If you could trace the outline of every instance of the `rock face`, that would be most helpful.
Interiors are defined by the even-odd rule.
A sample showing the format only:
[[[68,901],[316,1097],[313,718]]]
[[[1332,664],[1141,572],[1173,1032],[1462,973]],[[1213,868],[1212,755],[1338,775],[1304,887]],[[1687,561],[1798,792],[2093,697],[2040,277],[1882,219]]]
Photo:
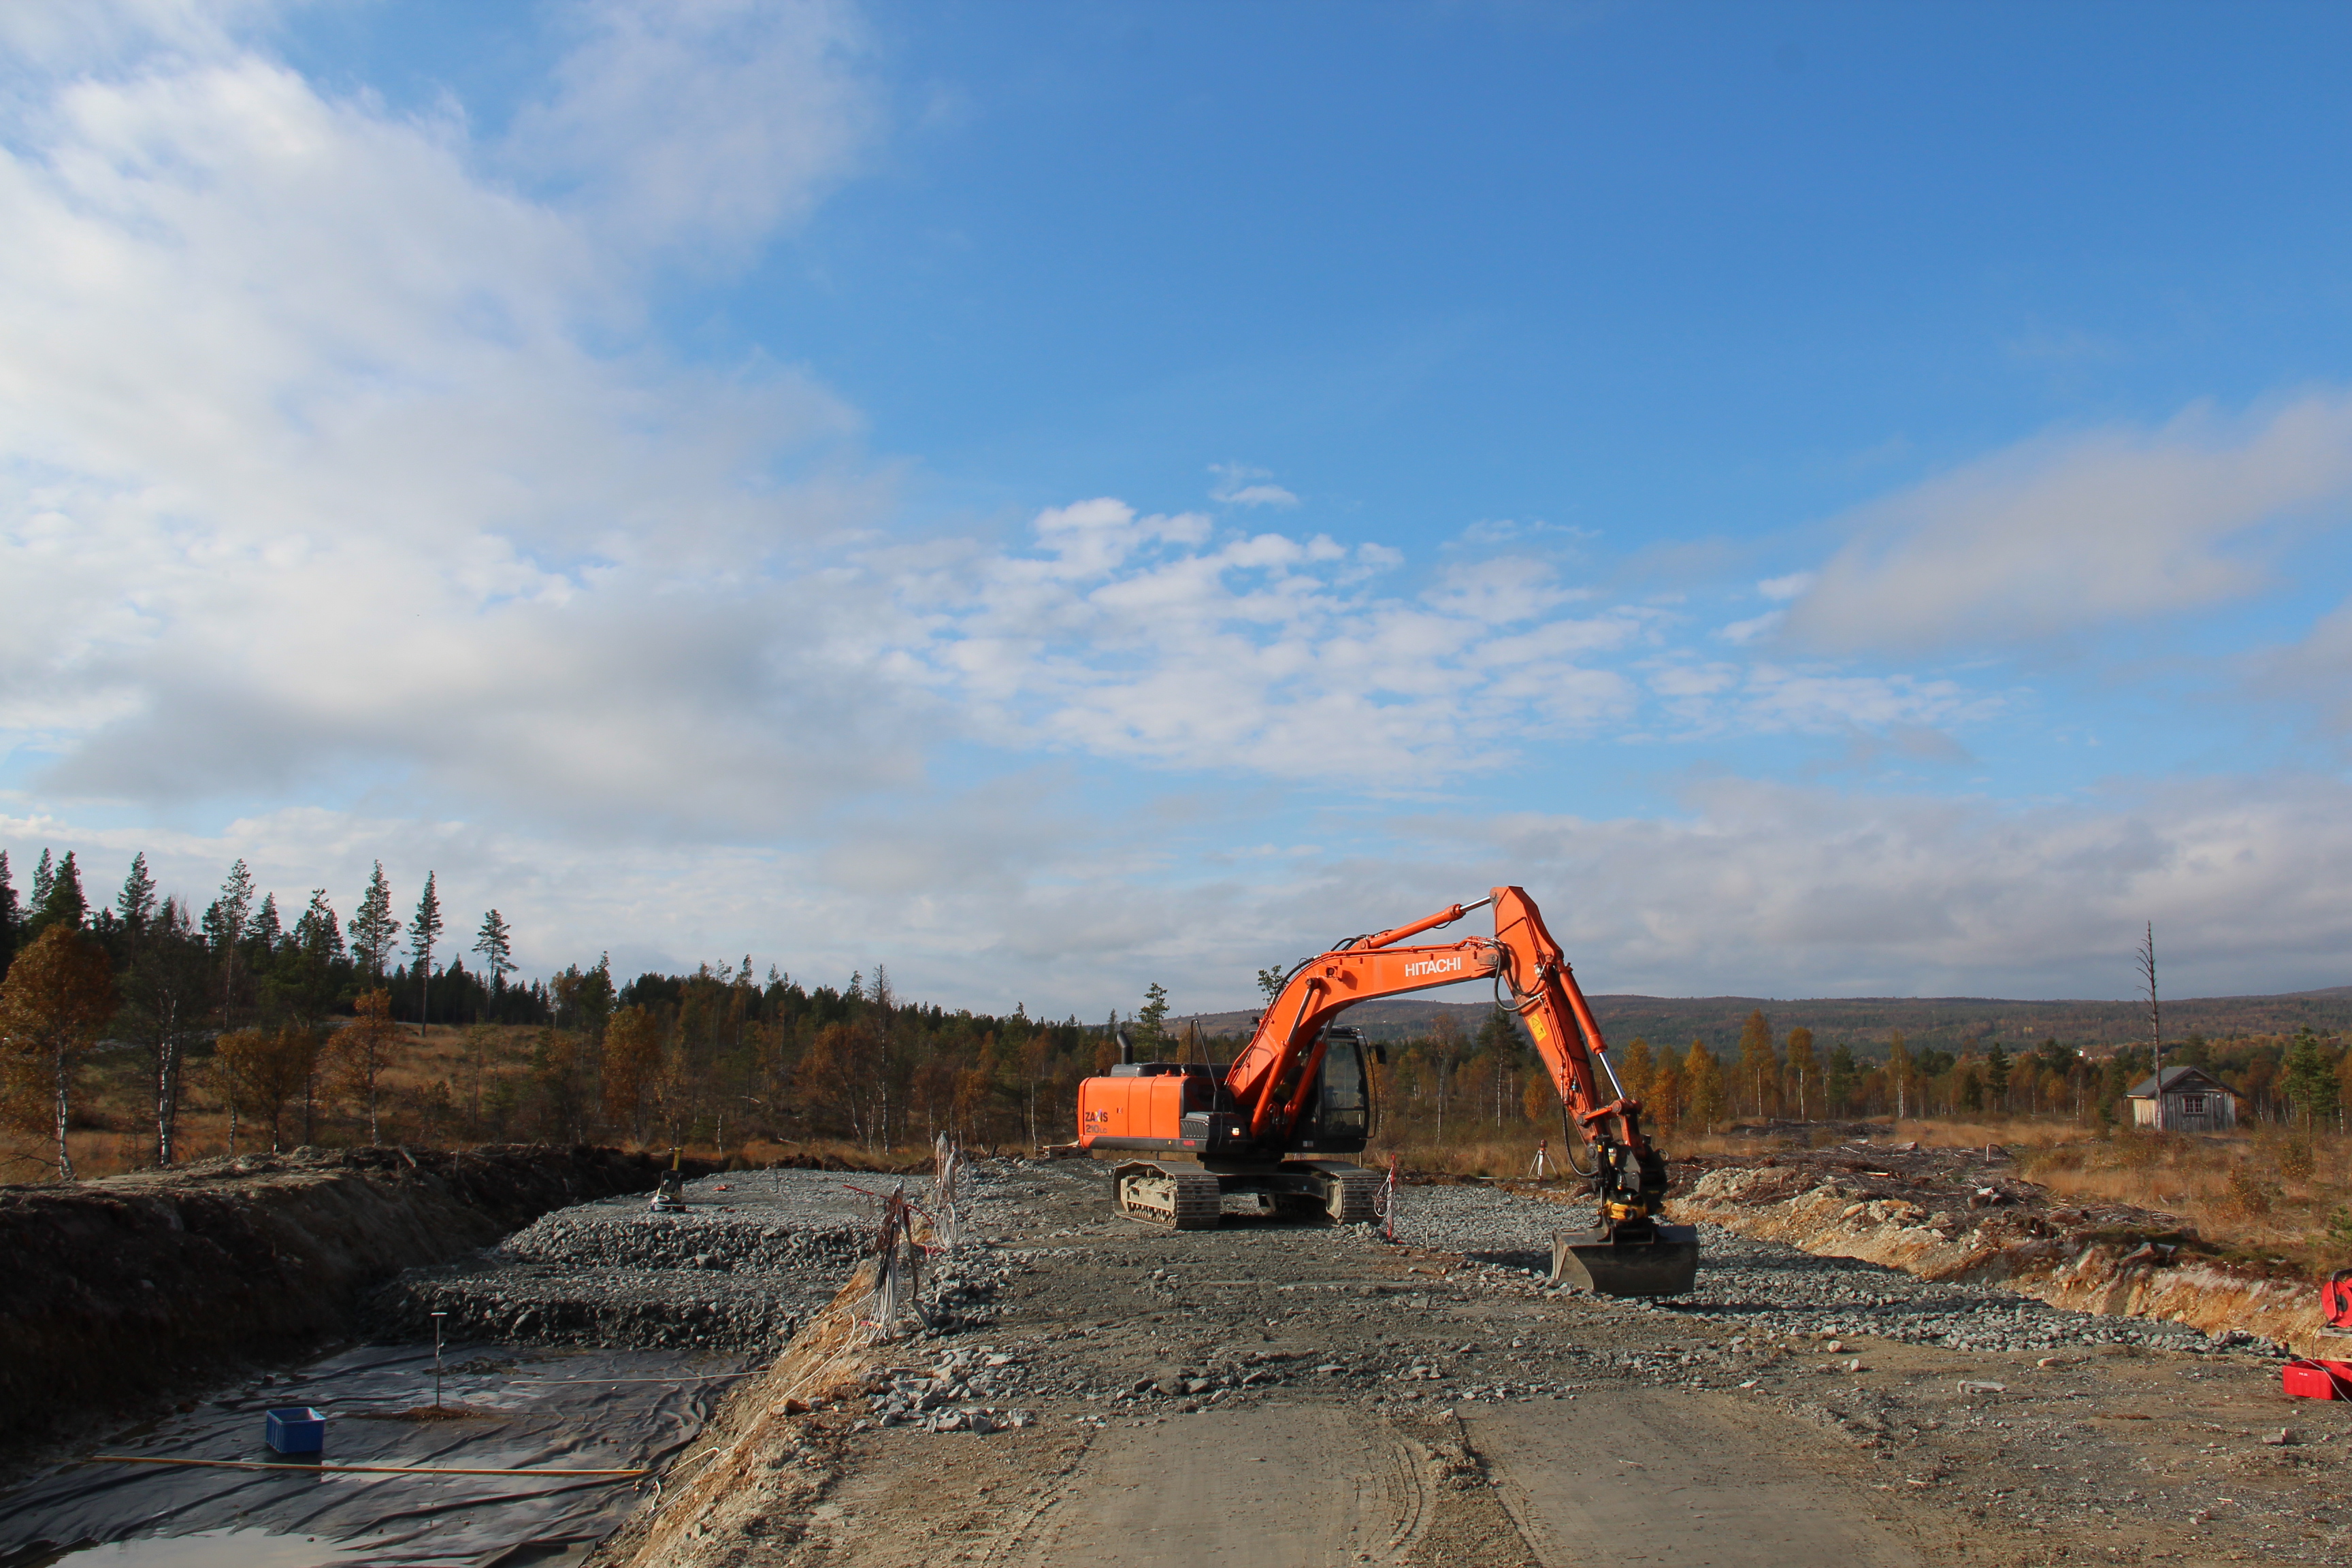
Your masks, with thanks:
[[[1804,1160],[1711,1170],[1672,1205],[1675,1218],[1713,1223],[1752,1237],[1791,1245],[1817,1256],[1858,1258],[1933,1280],[1995,1286],[2083,1313],[2176,1321],[2219,1336],[2233,1330],[2277,1342],[2305,1354],[2325,1353],[2324,1321],[2312,1281],[2256,1277],[2200,1254],[2195,1233],[2172,1216],[2135,1210],[2087,1211],[2057,1204],[2032,1184],[1996,1173],[1885,1168],[1935,1163],[1936,1151],[1890,1160],[1895,1151],[1874,1151],[1868,1170],[1856,1161]]]
[[[649,1190],[659,1178],[656,1161],[607,1149],[511,1146],[457,1152],[369,1148],[222,1160],[78,1184],[0,1187],[0,1405],[17,1418],[9,1439],[39,1439],[60,1416],[85,1416],[125,1400],[151,1399],[233,1363],[285,1355],[352,1330],[362,1293],[398,1269],[466,1255],[551,1209],[612,1194]]]

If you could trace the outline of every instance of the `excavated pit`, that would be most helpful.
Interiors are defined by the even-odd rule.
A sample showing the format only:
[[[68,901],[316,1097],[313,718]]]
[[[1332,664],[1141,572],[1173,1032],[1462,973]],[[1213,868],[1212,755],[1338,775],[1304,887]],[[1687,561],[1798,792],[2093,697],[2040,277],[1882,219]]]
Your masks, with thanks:
[[[610,1149],[507,1146],[461,1152],[371,1148],[222,1159],[76,1184],[0,1187],[0,1406],[12,1416],[0,1445],[34,1447],[136,1411],[152,1410],[256,1363],[278,1363],[357,1331],[364,1293],[400,1269],[464,1256],[563,1205],[653,1188],[659,1176],[655,1160]]]

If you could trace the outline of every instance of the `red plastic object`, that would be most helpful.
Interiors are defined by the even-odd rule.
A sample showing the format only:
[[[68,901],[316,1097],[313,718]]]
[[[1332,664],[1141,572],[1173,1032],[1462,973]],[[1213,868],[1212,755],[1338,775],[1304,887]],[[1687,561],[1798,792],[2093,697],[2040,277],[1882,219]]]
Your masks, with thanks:
[[[2352,1329],[2352,1269],[2339,1270],[2322,1284],[2322,1309],[2329,1324],[2336,1328]]]
[[[2285,1363],[2282,1373],[2284,1391],[2290,1396],[2323,1400],[2352,1400],[2352,1363],[2309,1359],[2295,1359]]]

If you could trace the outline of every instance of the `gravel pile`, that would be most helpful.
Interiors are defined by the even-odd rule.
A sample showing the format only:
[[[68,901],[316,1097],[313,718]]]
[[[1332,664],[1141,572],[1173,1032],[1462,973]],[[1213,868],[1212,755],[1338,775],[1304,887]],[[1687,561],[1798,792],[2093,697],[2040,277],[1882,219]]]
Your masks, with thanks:
[[[1813,1256],[1782,1244],[1756,1240],[1711,1226],[1701,1226],[1702,1263],[1697,1290],[1664,1310],[1729,1322],[1764,1334],[1818,1333],[1867,1335],[1958,1349],[2014,1352],[2110,1344],[2197,1352],[2265,1348],[2270,1342],[2235,1331],[2213,1337],[2185,1324],[2150,1318],[2084,1314],[1990,1286],[1932,1281],[1859,1259]]]
[[[894,1190],[902,1181],[815,1171],[783,1170],[714,1176],[686,1184],[687,1211],[656,1215],[642,1197],[610,1200],[555,1211],[465,1263],[407,1271],[381,1290],[371,1303],[371,1328],[384,1338],[430,1338],[434,1311],[446,1312],[444,1333],[451,1338],[527,1344],[773,1351],[839,1290],[870,1231],[872,1201],[852,1189]],[[969,1310],[982,1293],[959,1278],[950,1299]],[[921,1184],[904,1181],[911,1196]]]
[[[911,1426],[927,1431],[986,1433],[1031,1426],[1036,1420],[1034,1411],[987,1403],[1006,1392],[1000,1384],[1014,1381],[1019,1374],[1006,1373],[1015,1363],[1013,1355],[982,1347],[943,1349],[930,1368],[890,1368],[870,1379],[868,1406],[882,1426]]]
[[[780,1348],[805,1318],[831,1299],[839,1280],[797,1281],[780,1276],[703,1275],[661,1270],[551,1269],[455,1266],[445,1269],[410,1271],[385,1288],[372,1304],[372,1330],[381,1337],[402,1341],[431,1338],[433,1312],[445,1312],[444,1333],[451,1340],[515,1344],[642,1349],[710,1349],[757,1352]]]
[[[2234,1331],[2216,1336],[2163,1319],[2084,1314],[1991,1286],[1933,1281],[1855,1258],[1814,1256],[1783,1244],[1753,1239],[1711,1225],[1701,1225],[1701,1270],[1691,1296],[1662,1301],[1647,1309],[1726,1323],[1762,1336],[1809,1333],[1874,1335],[1908,1342],[1990,1351],[2056,1350],[2081,1345],[2126,1344],[2184,1351],[2284,1351],[2256,1336]],[[1591,1227],[1591,1210],[1472,1184],[1402,1188],[1397,1219],[1398,1239],[1412,1245],[1465,1253],[1516,1283],[1548,1276],[1553,1231]]]
[[[828,1267],[845,1270],[858,1257],[864,1229],[844,1224],[801,1230],[765,1215],[696,1209],[676,1215],[651,1215],[642,1205],[625,1211],[602,1205],[556,1211],[506,1239],[496,1250],[507,1260],[587,1268],[642,1270],[689,1268],[737,1272],[800,1272]]]

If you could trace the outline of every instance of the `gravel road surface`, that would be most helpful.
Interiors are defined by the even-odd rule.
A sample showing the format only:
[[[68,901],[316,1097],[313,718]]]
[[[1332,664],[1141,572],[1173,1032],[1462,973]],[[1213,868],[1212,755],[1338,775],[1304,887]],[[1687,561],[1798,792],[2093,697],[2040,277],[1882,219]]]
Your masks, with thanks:
[[[1158,1233],[1110,1215],[1101,1171],[1067,1162],[982,1165],[972,1244],[953,1260],[950,1325],[890,1346],[863,1397],[808,1415],[800,1441],[826,1454],[823,1487],[694,1544],[688,1568],[751,1563],[1442,1563],[1453,1568],[1613,1561],[1696,1565],[2352,1561],[2339,1477],[2352,1406],[2286,1401],[2270,1346],[2161,1324],[2070,1313],[1995,1290],[1931,1284],[1885,1269],[1707,1232],[1698,1289],[1686,1300],[1628,1303],[1549,1289],[1535,1268],[1553,1229],[1580,1221],[1572,1205],[1470,1185],[1406,1188],[1399,1237],[1231,1214],[1217,1232]]]

